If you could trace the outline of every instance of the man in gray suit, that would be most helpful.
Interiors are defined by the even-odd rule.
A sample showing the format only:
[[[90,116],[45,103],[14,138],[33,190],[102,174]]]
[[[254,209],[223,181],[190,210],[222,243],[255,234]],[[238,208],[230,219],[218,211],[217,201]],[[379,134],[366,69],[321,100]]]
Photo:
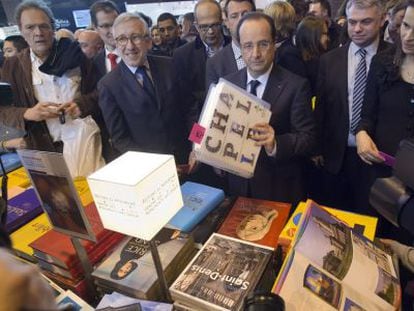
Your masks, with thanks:
[[[310,98],[310,86],[306,80],[282,68],[274,63],[275,45],[275,29],[272,19],[263,13],[253,12],[245,15],[238,24],[237,32],[240,44],[243,59],[247,67],[224,78],[229,81],[257,96],[270,104],[272,114],[269,124],[262,123],[252,126],[255,133],[253,137],[258,145],[263,147],[257,163],[254,175],[251,179],[247,179],[229,174],[229,183],[230,195],[246,196],[255,198],[295,203],[304,198],[305,193],[303,185],[302,168],[304,157],[310,154],[315,142],[315,126],[312,116]]]

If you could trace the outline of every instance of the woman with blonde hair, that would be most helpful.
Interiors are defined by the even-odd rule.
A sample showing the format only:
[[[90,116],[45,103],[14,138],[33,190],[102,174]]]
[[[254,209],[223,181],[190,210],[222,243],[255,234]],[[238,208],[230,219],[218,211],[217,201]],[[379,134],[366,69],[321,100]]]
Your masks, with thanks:
[[[306,78],[306,71],[299,49],[293,44],[293,39],[296,27],[296,15],[293,6],[287,2],[282,0],[276,0],[270,4],[264,9],[264,13],[271,17],[273,19],[276,30],[276,36],[275,40],[277,49],[276,58],[276,63],[294,73]]]

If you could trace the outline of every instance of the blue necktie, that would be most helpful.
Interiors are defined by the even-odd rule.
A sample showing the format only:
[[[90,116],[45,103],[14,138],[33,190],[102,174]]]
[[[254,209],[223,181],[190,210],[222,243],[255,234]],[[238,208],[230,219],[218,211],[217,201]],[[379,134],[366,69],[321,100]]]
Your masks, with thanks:
[[[357,53],[360,57],[360,61],[358,64],[355,75],[354,85],[353,92],[352,115],[351,121],[350,128],[351,133],[354,134],[359,123],[361,118],[361,110],[365,91],[367,74],[366,57],[367,51],[364,49],[359,49]]]
[[[145,66],[141,66],[137,68],[136,72],[137,78],[142,80],[142,85],[145,92],[154,100],[156,100],[155,90],[153,84],[148,75]]]
[[[250,82],[250,93],[256,96],[257,96],[257,88],[261,83],[261,82],[257,80],[253,80],[251,81]]]

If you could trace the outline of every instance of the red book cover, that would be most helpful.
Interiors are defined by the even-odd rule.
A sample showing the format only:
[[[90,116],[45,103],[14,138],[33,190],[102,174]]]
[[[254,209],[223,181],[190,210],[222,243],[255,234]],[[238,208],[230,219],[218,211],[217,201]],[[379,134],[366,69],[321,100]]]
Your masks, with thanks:
[[[45,261],[61,266],[62,268],[69,269],[78,263],[79,259],[78,259],[70,237],[62,233],[60,233],[54,230],[51,230],[30,244],[34,251],[35,255]],[[97,239],[97,243],[85,240],[82,240],[81,242],[89,256],[99,245],[102,240],[114,234],[114,232],[103,228],[103,226],[94,203],[93,202],[85,207],[85,211]]]
[[[277,246],[279,236],[287,220],[291,206],[291,204],[278,202],[239,197],[235,203],[218,231],[218,233],[243,240],[274,248]]]

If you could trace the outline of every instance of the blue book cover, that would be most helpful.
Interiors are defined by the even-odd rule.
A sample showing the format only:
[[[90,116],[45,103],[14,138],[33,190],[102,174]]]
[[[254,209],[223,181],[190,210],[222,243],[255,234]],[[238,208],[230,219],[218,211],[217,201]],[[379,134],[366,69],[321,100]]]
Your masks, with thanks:
[[[16,196],[12,198],[8,201],[7,217],[6,222],[6,229],[9,234],[14,231],[34,218],[42,213],[43,211],[40,203],[33,188],[31,188]]]
[[[183,196],[184,205],[178,212],[169,222],[167,226],[186,232],[190,231],[202,220],[207,216],[207,214],[223,201],[225,196],[223,190],[197,183],[191,182],[186,182],[181,187],[182,196]]]
[[[21,165],[20,159],[18,155],[15,153],[5,153],[0,156],[5,169],[6,173],[13,171],[15,169],[20,167]],[[0,171],[0,176],[4,175],[3,174],[1,170]]]

